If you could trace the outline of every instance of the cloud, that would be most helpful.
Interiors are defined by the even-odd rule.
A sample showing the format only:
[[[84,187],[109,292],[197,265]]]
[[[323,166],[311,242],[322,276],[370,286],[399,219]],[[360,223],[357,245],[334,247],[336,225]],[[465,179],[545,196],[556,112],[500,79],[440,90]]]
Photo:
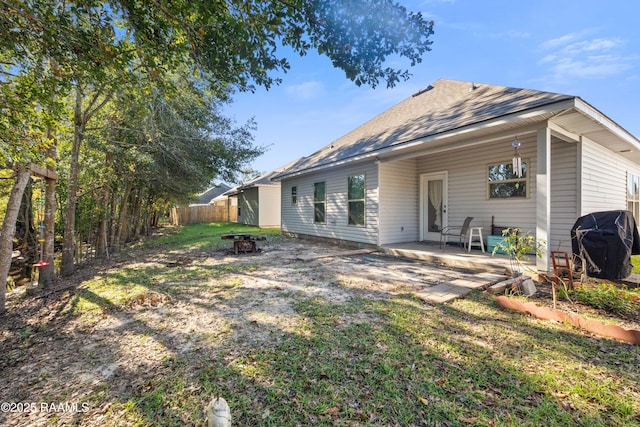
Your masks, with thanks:
[[[577,78],[593,79],[606,78],[619,75],[633,68],[638,59],[638,55],[631,55],[623,51],[627,41],[618,37],[602,38],[590,38],[590,31],[567,33],[560,37],[548,40],[542,43],[539,47],[544,51],[544,55],[538,62],[550,67],[549,70],[556,81],[564,81]]]
[[[303,100],[307,100],[319,97],[325,93],[325,89],[322,82],[318,81],[308,81],[300,84],[294,85],[290,85],[285,88],[285,93],[293,97]]]
[[[560,37],[546,41],[542,43],[541,48],[545,50],[555,49],[568,44],[573,41],[581,37],[581,33],[570,33]]]
[[[571,58],[564,58],[555,63],[552,69],[556,76],[584,78],[602,78],[621,74],[626,71],[632,68],[631,61],[625,61],[622,57],[603,55],[598,56],[589,56],[582,60]]]
[[[569,53],[576,55],[584,52],[605,51],[619,47],[623,45],[624,41],[618,38],[612,39],[596,39],[578,42],[567,45],[563,50],[564,52]]]

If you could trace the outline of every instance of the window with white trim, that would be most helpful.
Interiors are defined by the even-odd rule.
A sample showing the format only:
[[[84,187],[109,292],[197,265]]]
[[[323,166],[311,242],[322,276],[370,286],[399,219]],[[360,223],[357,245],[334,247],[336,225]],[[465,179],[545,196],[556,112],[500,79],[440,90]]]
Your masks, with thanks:
[[[488,167],[488,182],[487,186],[489,199],[520,198],[524,198],[528,197],[528,162],[522,160],[522,177],[518,177],[513,171],[513,167],[511,163],[505,163],[490,165]]]
[[[297,203],[297,186],[292,186],[291,189],[291,203],[292,205],[296,205]]]
[[[356,175],[348,177],[348,224],[361,226],[365,225],[365,175]]]
[[[314,183],[314,223],[325,223],[326,209],[326,199],[325,182]]]

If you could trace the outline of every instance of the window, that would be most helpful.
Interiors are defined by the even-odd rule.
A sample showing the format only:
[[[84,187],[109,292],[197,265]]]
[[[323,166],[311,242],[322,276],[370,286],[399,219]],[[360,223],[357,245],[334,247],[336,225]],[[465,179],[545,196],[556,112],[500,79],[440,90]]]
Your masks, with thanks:
[[[640,215],[640,177],[627,172],[627,210],[631,211],[637,223],[639,223]]]
[[[297,186],[292,186],[291,191],[291,203],[292,205],[296,205],[297,203]]]
[[[325,223],[326,201],[325,182],[320,182],[318,183],[314,183],[314,223]]]
[[[505,163],[488,166],[488,198],[493,199],[521,197],[519,198],[526,198],[528,195],[527,189],[528,175],[528,163],[523,160],[522,165],[522,177],[518,178],[514,171],[511,163]]]
[[[365,175],[348,176],[348,225],[365,225]]]

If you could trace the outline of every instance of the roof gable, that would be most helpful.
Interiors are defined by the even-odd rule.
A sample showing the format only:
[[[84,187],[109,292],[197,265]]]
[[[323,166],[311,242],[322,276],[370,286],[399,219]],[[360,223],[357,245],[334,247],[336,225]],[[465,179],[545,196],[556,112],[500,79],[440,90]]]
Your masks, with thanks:
[[[369,121],[311,155],[297,161],[278,176],[282,176],[341,161],[347,161],[351,158],[393,147],[422,138],[454,130],[466,126],[508,115],[575,98],[568,95],[532,90],[440,79],[431,85],[392,107]]]

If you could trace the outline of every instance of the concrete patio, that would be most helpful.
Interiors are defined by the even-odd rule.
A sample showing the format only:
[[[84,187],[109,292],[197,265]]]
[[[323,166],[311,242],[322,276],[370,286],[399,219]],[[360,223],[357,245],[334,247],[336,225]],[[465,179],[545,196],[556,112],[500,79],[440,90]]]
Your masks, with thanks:
[[[479,247],[468,251],[456,245],[448,245],[444,252],[438,242],[410,242],[383,246],[378,248],[358,249],[312,250],[306,245],[304,254],[296,254],[295,259],[307,262],[316,262],[322,258],[349,259],[352,265],[360,266],[352,270],[351,274],[365,275],[374,278],[384,278],[389,281],[403,282],[411,287],[411,292],[419,298],[429,302],[440,303],[462,297],[475,289],[482,289],[510,277],[511,264],[508,256],[499,254],[493,255],[489,252],[482,252]],[[523,267],[531,275],[535,267],[535,257],[531,255]],[[339,269],[335,261],[324,261],[325,266],[331,264],[335,270]]]
[[[489,252],[482,252],[479,248],[468,251],[458,246],[447,246],[445,252],[437,242],[412,242],[390,245],[386,245],[381,248],[383,253],[390,255],[425,261],[432,268],[452,268],[464,270],[458,278],[450,282],[420,289],[415,295],[422,299],[432,302],[444,302],[461,297],[475,289],[482,289],[507,278],[511,270],[511,264],[508,256],[499,254],[493,255]],[[531,256],[524,264],[522,268],[535,270],[535,257]]]
[[[499,254],[493,254],[487,251],[483,252],[478,248],[473,248],[469,251],[456,245],[447,245],[446,250],[442,249],[438,242],[408,242],[381,246],[381,250],[385,253],[391,255],[423,260],[435,264],[440,264],[449,267],[466,269],[480,271],[499,272],[501,273],[511,268],[510,260],[507,255]],[[535,269],[535,255],[530,255],[528,260],[523,261],[524,268]]]

